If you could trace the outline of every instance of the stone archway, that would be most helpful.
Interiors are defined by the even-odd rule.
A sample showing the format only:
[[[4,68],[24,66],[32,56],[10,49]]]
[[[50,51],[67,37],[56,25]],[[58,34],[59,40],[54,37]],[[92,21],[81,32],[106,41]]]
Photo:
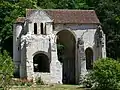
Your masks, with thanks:
[[[85,50],[86,60],[86,68],[87,70],[91,70],[93,67],[93,50],[89,47]]]
[[[37,53],[39,54],[34,55],[33,60],[34,72],[50,72],[50,66],[49,63],[50,65],[49,60],[48,56],[42,53]]]
[[[64,84],[75,84],[75,50],[76,42],[75,37],[71,31],[67,30],[63,30],[57,33],[57,45],[61,45],[62,46],[61,50],[62,48],[61,52],[59,49],[60,47],[58,48],[57,46],[58,53],[58,57],[60,62],[63,64],[62,69],[63,70],[62,75],[63,75],[62,78],[63,76],[62,80]],[[60,55],[61,53],[61,57]]]

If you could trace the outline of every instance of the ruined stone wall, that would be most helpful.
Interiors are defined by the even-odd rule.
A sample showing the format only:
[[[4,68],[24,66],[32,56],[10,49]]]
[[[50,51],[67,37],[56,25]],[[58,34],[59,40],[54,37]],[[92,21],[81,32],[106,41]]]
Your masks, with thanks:
[[[56,24],[55,27],[54,32],[55,34],[62,30],[69,30],[75,33],[73,33],[76,37],[76,41],[78,38],[82,38],[84,42],[84,50],[87,50],[85,49],[89,47],[92,48],[94,53],[94,58],[93,56],[94,60],[96,60],[98,56],[102,56],[100,55],[96,55],[97,53],[95,52],[99,52],[96,50],[95,39],[96,41],[95,35],[98,25],[92,24],[87,24],[89,25],[85,24],[87,25],[83,24]],[[106,58],[106,54],[105,51],[106,52],[105,48],[105,35],[103,36],[104,38],[103,40],[104,44],[104,50],[103,51],[99,51],[100,52],[104,52],[104,58],[105,56]]]
[[[72,32],[76,39],[76,42],[78,42],[78,38],[81,38],[79,39],[83,40],[84,44],[83,48],[85,49],[83,50],[84,52],[87,48],[91,48],[93,51],[93,61],[96,60],[100,55],[101,57],[102,52],[104,52],[104,57],[106,57],[105,51],[106,53],[105,46],[105,38],[104,40],[103,39],[104,44],[104,48],[99,50],[97,49],[95,48],[97,48],[95,43],[96,37],[95,39],[95,34],[98,27],[98,25],[92,24],[85,24],[87,25],[83,24],[57,24],[53,27],[55,27],[54,32],[56,35],[59,31],[64,30],[68,30]],[[84,75],[87,73],[86,66],[86,61],[84,57],[83,56],[84,60],[80,60],[80,56],[81,56],[78,50],[80,49],[77,47],[77,44],[76,47],[76,79],[77,77],[76,82],[79,77],[80,72],[83,76]],[[104,35],[104,39],[105,37]]]
[[[60,62],[58,60],[57,53],[56,38],[54,34],[52,34],[53,27],[52,25],[52,21],[47,15],[47,14],[41,11],[34,11],[31,15],[26,17],[26,18],[29,22],[26,23],[26,29],[28,29],[27,32],[28,30],[27,34],[23,35],[21,39],[21,48],[22,52],[21,57],[21,65],[25,66],[23,69],[21,66],[20,72],[21,77],[24,77],[26,72],[26,76],[28,80],[34,79],[32,80],[34,80],[39,77],[46,83],[62,83],[62,66]],[[46,55],[47,55],[50,61],[49,65],[50,67],[50,72],[34,72],[33,61],[33,57],[38,53],[42,53]],[[38,24],[37,25],[37,34],[34,34],[34,23]],[[40,24],[43,23],[43,29],[45,33],[43,34],[41,34],[41,28]]]
[[[39,36],[33,35],[26,35],[23,40],[25,40],[26,44],[25,48],[23,49],[26,49],[26,68],[27,76],[28,80],[34,79],[35,81],[35,78],[41,77],[44,82],[47,83],[62,83],[62,67],[59,61],[58,62],[57,54],[57,50],[56,45],[53,41],[55,40],[51,38],[54,38],[54,35],[49,36],[49,35],[44,36],[40,35]],[[49,74],[47,71],[46,73],[42,72],[34,72],[33,62],[33,58],[35,54],[35,53],[39,53],[40,52],[45,54],[49,57],[50,63],[50,70]],[[22,71],[24,71],[23,69]]]
[[[54,29],[53,31],[53,20],[43,11],[34,10],[30,15],[26,16],[26,20],[23,26],[19,25],[21,24],[16,24],[14,27],[14,33],[13,31],[14,38],[13,36],[14,46],[14,50],[13,50],[15,65],[21,64],[20,65],[20,67],[18,71],[20,71],[20,77],[24,78],[25,77],[29,80],[33,79],[34,81],[35,79],[36,78],[41,77],[44,82],[47,83],[62,83],[62,64],[58,60],[56,40],[57,38],[57,33],[62,30],[67,30],[71,31],[71,32],[75,38],[75,61],[75,69],[76,83],[78,83],[79,76],[80,74],[85,75],[86,73],[86,61],[84,58],[84,54],[81,52],[84,52],[88,47],[92,48],[93,52],[93,60],[95,60],[99,57],[97,56],[106,56],[105,41],[105,35],[103,35],[103,41],[104,43],[103,48],[97,49],[96,50],[96,45],[95,40],[96,40],[95,36],[96,30],[98,26],[94,24],[55,24]],[[36,53],[40,53],[39,52],[43,53],[47,55],[50,61],[50,72],[45,73],[43,72],[34,72],[33,62],[33,58]],[[82,46],[78,45],[78,38],[79,38],[85,42],[81,45]],[[38,24],[37,25],[37,34],[34,33],[34,23]],[[43,29],[45,33],[44,34],[41,34],[41,23],[43,23]],[[20,50],[21,51],[17,51],[19,46]],[[82,51],[78,51],[82,49],[84,51],[80,52]],[[24,32],[21,32],[23,31],[24,29]],[[103,52],[105,53],[100,53]],[[83,55],[80,54],[82,53]],[[20,63],[15,63],[18,62]],[[20,35],[20,39],[19,37]]]

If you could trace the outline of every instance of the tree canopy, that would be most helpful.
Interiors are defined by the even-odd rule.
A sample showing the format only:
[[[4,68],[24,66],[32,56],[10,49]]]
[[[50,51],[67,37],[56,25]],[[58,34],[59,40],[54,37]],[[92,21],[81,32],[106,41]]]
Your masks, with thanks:
[[[107,56],[115,59],[120,58],[120,29],[120,1],[118,0],[0,0],[0,23],[1,21],[0,28],[0,45],[3,51],[4,49],[11,53],[11,57],[12,55],[12,36],[12,28],[14,21],[15,23],[16,18],[21,16],[25,16],[25,12],[26,8],[31,8],[52,9],[88,9],[93,9],[95,10],[103,28],[104,33],[106,34]],[[9,43],[9,47],[8,45]]]

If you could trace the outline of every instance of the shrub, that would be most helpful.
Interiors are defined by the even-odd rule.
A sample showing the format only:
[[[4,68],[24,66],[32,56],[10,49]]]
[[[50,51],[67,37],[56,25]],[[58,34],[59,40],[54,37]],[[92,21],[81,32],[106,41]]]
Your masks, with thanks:
[[[120,63],[117,61],[110,58],[105,58],[107,59],[102,59],[96,60],[94,64],[93,65],[93,69],[89,74],[90,77],[94,84],[94,88],[98,90],[117,90],[119,88],[120,78]]]
[[[42,77],[38,77],[36,80],[36,84],[39,85],[44,85],[44,83],[42,79],[40,78]]]
[[[4,88],[4,89],[9,86],[10,83],[13,76],[14,69],[14,65],[13,64],[12,59],[6,51],[4,51],[3,54],[0,54],[0,87]]]
[[[89,74],[87,74],[83,77],[81,85],[82,83],[83,85],[83,87],[90,88],[93,86],[93,83]]]
[[[20,86],[30,86],[34,83],[31,81],[26,80],[28,79],[13,79],[11,83],[13,84],[11,85]]]
[[[64,50],[65,46],[61,44],[57,44],[57,49],[58,59],[62,64],[64,57]]]

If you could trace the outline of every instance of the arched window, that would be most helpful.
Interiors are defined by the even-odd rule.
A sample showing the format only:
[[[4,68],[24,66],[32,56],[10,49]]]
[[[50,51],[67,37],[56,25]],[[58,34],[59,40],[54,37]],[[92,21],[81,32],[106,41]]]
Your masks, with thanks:
[[[86,69],[88,70],[92,69],[93,65],[93,50],[91,48],[87,48],[85,51],[86,59]]]
[[[37,23],[34,23],[34,34],[37,34]]]
[[[48,56],[42,53],[38,53],[40,54],[36,54],[33,58],[34,72],[50,72],[50,67],[49,66],[50,62],[49,64],[49,60]]]

